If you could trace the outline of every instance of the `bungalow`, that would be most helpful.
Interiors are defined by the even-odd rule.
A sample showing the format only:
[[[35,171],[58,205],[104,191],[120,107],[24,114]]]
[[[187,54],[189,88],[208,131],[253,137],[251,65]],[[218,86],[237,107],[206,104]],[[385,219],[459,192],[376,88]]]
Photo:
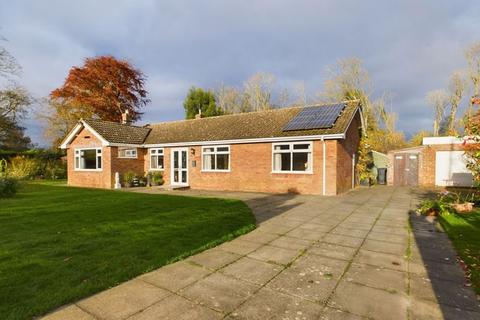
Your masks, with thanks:
[[[147,125],[142,127],[130,125],[124,115],[122,123],[118,123],[92,119],[80,120],[63,141],[60,147],[67,150],[68,173],[68,184],[74,186],[106,188],[114,188],[116,172],[121,175],[128,171],[132,171],[141,176],[148,172],[159,171],[163,173],[165,184],[172,187],[188,187],[195,189],[281,193],[292,192],[304,194],[336,195],[355,187],[355,161],[360,138],[362,121],[361,110],[357,101],[348,101],[341,103],[318,106],[298,107],[169,122]]]

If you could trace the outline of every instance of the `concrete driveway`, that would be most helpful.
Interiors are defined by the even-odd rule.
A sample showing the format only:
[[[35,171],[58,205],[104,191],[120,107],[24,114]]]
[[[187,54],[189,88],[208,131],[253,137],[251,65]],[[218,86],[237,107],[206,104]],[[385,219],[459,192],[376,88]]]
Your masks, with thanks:
[[[166,266],[54,312],[44,319],[129,319],[134,320],[167,319],[321,319],[480,319],[480,304],[472,290],[464,285],[464,276],[456,261],[454,252],[445,234],[436,231],[434,225],[419,217],[409,215],[409,210],[417,204],[421,195],[407,188],[376,187],[369,189],[360,189],[342,196],[332,197],[201,192],[187,191],[187,195],[218,196],[244,199],[253,210],[260,226],[250,233],[182,261]]]

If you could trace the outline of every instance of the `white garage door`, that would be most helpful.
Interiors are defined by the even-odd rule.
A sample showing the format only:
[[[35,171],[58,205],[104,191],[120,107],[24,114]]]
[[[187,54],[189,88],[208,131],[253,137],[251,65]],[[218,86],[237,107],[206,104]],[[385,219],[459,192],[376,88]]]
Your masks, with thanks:
[[[472,175],[466,167],[466,162],[463,151],[436,151],[436,157],[435,180],[437,186],[473,186],[473,181]]]

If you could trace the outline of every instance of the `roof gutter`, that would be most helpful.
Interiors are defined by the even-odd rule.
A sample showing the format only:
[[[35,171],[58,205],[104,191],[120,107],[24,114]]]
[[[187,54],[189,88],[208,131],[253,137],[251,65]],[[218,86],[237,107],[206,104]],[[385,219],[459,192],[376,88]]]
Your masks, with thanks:
[[[270,142],[302,141],[309,140],[315,140],[338,139],[345,139],[345,132],[340,134],[316,135],[300,136],[278,137],[265,138],[243,139],[228,140],[206,141],[181,142],[171,143],[145,144],[139,146],[148,148],[151,147],[168,147],[187,146],[210,145],[233,144],[261,143]]]

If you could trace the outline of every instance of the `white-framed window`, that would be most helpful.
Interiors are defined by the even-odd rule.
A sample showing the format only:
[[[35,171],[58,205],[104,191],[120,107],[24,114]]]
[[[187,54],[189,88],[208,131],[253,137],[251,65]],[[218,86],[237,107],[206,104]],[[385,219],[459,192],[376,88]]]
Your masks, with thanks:
[[[74,160],[74,165],[75,170],[95,170],[99,171],[102,170],[102,148],[82,148],[80,149],[75,149]]]
[[[202,171],[213,171],[226,172],[230,171],[230,146],[206,146],[202,148]]]
[[[137,148],[125,147],[118,147],[118,158],[137,158]]]
[[[312,173],[312,142],[295,142],[293,143],[278,143],[272,144],[272,155],[273,160],[272,167],[274,173]]]
[[[153,170],[163,170],[164,168],[164,149],[162,148],[156,148],[154,149],[149,149],[150,165],[150,169]]]

